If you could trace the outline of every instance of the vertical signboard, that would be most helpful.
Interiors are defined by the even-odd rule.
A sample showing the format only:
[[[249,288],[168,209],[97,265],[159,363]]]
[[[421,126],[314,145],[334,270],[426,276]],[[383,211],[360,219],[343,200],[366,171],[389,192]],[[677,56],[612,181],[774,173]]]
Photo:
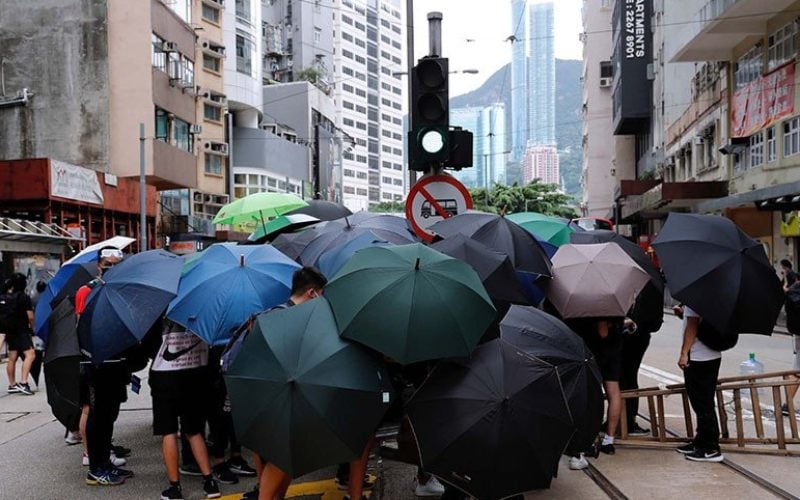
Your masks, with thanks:
[[[642,120],[650,117],[652,113],[651,81],[648,77],[648,65],[652,63],[652,32],[651,28],[652,8],[652,0],[618,0],[615,12],[615,36],[614,65],[616,72],[614,94],[614,120],[616,133],[634,133]]]

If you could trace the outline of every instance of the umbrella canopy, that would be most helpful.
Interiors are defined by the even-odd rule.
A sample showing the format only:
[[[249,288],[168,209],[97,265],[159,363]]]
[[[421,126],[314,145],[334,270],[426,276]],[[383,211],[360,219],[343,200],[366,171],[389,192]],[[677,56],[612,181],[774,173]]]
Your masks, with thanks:
[[[589,245],[562,245],[553,260],[553,278],[549,284],[547,294],[549,300],[564,318],[593,317],[625,317],[641,291],[651,278],[616,244],[605,243]]]
[[[73,302],[69,298],[58,303],[49,320],[49,328],[50,334],[46,344],[44,364],[45,380],[47,399],[55,418],[68,429],[76,429],[81,412],[80,403],[80,352],[76,327],[76,320]]]
[[[115,236],[111,238],[89,246],[85,248],[77,254],[65,262],[64,265],[70,264],[74,262],[80,263],[98,260],[97,259],[97,251],[106,247],[112,247],[123,250],[136,240],[133,238],[122,236]]]
[[[84,263],[75,262],[63,265],[48,283],[46,288],[38,300],[35,310],[34,332],[45,341],[48,334],[48,321],[51,314],[53,305],[59,302],[67,296],[75,294],[79,288],[93,279],[98,273],[96,261],[92,260]]]
[[[548,487],[558,468],[559,460],[575,430],[556,367],[527,354],[500,338],[478,347],[469,361],[464,363],[440,363],[408,403],[407,411],[419,448],[423,469],[475,497],[484,500],[500,499],[535,489]]]
[[[478,276],[470,266],[420,244],[367,248],[356,253],[352,258],[326,286],[326,296],[331,304],[342,336],[366,345],[403,364],[448,357],[469,356],[495,315],[495,309]]]
[[[235,330],[253,314],[273,307],[287,301],[291,293],[292,279],[294,273],[300,266],[276,249],[268,245],[248,246],[227,243],[211,245],[181,278],[177,296],[171,302],[167,311],[167,318],[185,327],[211,345],[226,344]]]
[[[262,243],[271,238],[273,238],[282,233],[290,232],[321,222],[318,218],[303,214],[292,214],[280,216],[270,221],[264,226],[260,226],[248,237],[248,241]]]
[[[106,273],[101,284],[92,290],[78,324],[79,338],[82,350],[90,356],[93,363],[98,364],[139,342],[162,314],[177,293],[183,259],[162,250],[152,250],[131,256],[115,266]]]
[[[388,246],[391,244],[369,231],[368,231],[349,241],[322,254],[318,261],[318,265],[319,269],[326,277],[331,278],[349,261],[356,252],[365,248],[377,246]]]
[[[779,280],[765,253],[763,246],[740,231],[731,220],[718,216],[672,213],[653,244],[665,274],[670,292],[673,297],[689,306],[719,331],[723,333],[751,333],[771,335],[784,300],[784,294]]]
[[[213,224],[232,224],[257,223],[265,226],[267,220],[279,216],[296,209],[307,206],[306,202],[293,194],[283,193],[258,192],[236,200],[223,206],[213,220]]]
[[[614,231],[606,230],[594,230],[590,231],[575,232],[571,236],[571,243],[579,244],[615,243],[639,265],[650,277],[650,281],[639,295],[635,304],[629,315],[641,327],[654,331],[658,329],[663,321],[664,307],[664,282],[660,271],[642,248]]]
[[[507,255],[517,271],[539,276],[551,277],[551,265],[545,251],[532,235],[506,217],[480,212],[468,212],[441,221],[431,226],[430,230],[446,239],[459,233],[482,243],[492,250]]]
[[[340,204],[334,202],[322,200],[311,200],[307,202],[307,206],[293,210],[289,214],[303,214],[311,216],[323,221],[330,221],[353,215],[351,211],[346,207]]]
[[[500,323],[501,338],[523,351],[557,367],[558,371],[576,431],[570,443],[570,453],[577,453],[588,450],[596,438],[604,417],[604,399],[601,374],[593,355],[582,339],[560,320],[534,307],[525,307],[513,305]]]
[[[339,338],[333,315],[324,297],[297,306],[260,315],[225,377],[230,398],[236,434],[243,445],[257,452],[285,472],[296,477],[330,465],[346,462],[360,456],[368,440],[372,436],[393,397],[388,375],[379,359],[360,346]]]
[[[570,235],[576,231],[570,224],[569,220],[557,218],[534,212],[524,212],[507,215],[507,218],[543,240],[557,247],[565,244],[570,243]]]
[[[321,228],[328,223],[324,222],[318,225],[296,232],[280,234],[271,242],[272,246],[279,250],[293,260],[297,261],[300,254],[312,240],[318,236]]]
[[[457,234],[451,237],[432,244],[432,248],[444,254],[462,261],[468,264],[475,270],[482,282],[491,300],[515,303],[528,303],[529,298],[525,293],[508,256],[494,251],[484,245],[461,234]]]
[[[326,252],[355,239],[363,234],[368,232],[389,243],[400,245],[411,243],[418,241],[407,222],[404,218],[388,215],[379,215],[366,212],[360,212],[340,220],[328,222],[325,226],[315,229],[316,235],[300,253],[297,260],[303,265],[318,266],[320,257]]]

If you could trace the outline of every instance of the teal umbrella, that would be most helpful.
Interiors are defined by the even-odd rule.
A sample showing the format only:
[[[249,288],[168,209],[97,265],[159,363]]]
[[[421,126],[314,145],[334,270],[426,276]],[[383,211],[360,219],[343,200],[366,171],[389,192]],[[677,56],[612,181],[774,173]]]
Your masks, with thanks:
[[[260,226],[248,237],[248,241],[262,243],[269,239],[273,238],[280,234],[303,228],[321,222],[318,218],[304,214],[290,214],[277,217],[266,223],[266,225]]]
[[[288,474],[297,477],[330,465],[346,462],[360,456],[368,440],[374,433],[393,397],[388,375],[381,361],[366,349],[339,337],[334,317],[327,300],[319,298],[297,306],[260,315],[225,377],[231,401],[235,432],[241,443],[251,449]]]
[[[570,243],[570,236],[575,230],[568,221],[534,212],[522,212],[508,215],[507,218],[519,225],[538,238],[558,247],[562,245]]]
[[[378,351],[402,364],[441,358],[469,356],[494,318],[496,311],[476,272],[467,264],[420,244],[413,244],[389,247],[370,247],[357,252],[329,283],[326,289],[326,296],[331,304],[342,336],[359,342]]]

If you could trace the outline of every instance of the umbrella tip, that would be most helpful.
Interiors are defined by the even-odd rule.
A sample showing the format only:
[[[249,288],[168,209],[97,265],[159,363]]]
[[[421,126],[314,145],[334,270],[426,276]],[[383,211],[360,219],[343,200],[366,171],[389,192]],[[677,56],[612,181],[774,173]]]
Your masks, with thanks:
[[[415,270],[417,270],[418,271],[420,267],[420,258],[417,258],[416,261],[415,266]]]
[[[245,263],[245,257],[242,253],[240,256],[240,266],[243,267],[244,267]]]

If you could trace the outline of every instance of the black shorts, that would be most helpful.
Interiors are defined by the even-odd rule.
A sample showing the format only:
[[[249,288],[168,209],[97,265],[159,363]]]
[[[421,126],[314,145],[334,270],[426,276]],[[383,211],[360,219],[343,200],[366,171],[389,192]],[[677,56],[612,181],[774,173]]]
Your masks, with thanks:
[[[27,332],[17,332],[6,335],[6,342],[8,346],[8,350],[20,353],[33,349],[33,343],[31,334]]]
[[[153,435],[163,436],[176,433],[180,430],[183,435],[188,436],[199,434],[204,431],[208,401],[208,395],[205,377],[193,377],[181,372],[167,373],[157,373],[151,371],[149,377],[153,406]]]
[[[600,370],[604,382],[619,382],[621,377],[622,365],[622,334],[612,334],[606,339],[600,342],[594,354]]]

